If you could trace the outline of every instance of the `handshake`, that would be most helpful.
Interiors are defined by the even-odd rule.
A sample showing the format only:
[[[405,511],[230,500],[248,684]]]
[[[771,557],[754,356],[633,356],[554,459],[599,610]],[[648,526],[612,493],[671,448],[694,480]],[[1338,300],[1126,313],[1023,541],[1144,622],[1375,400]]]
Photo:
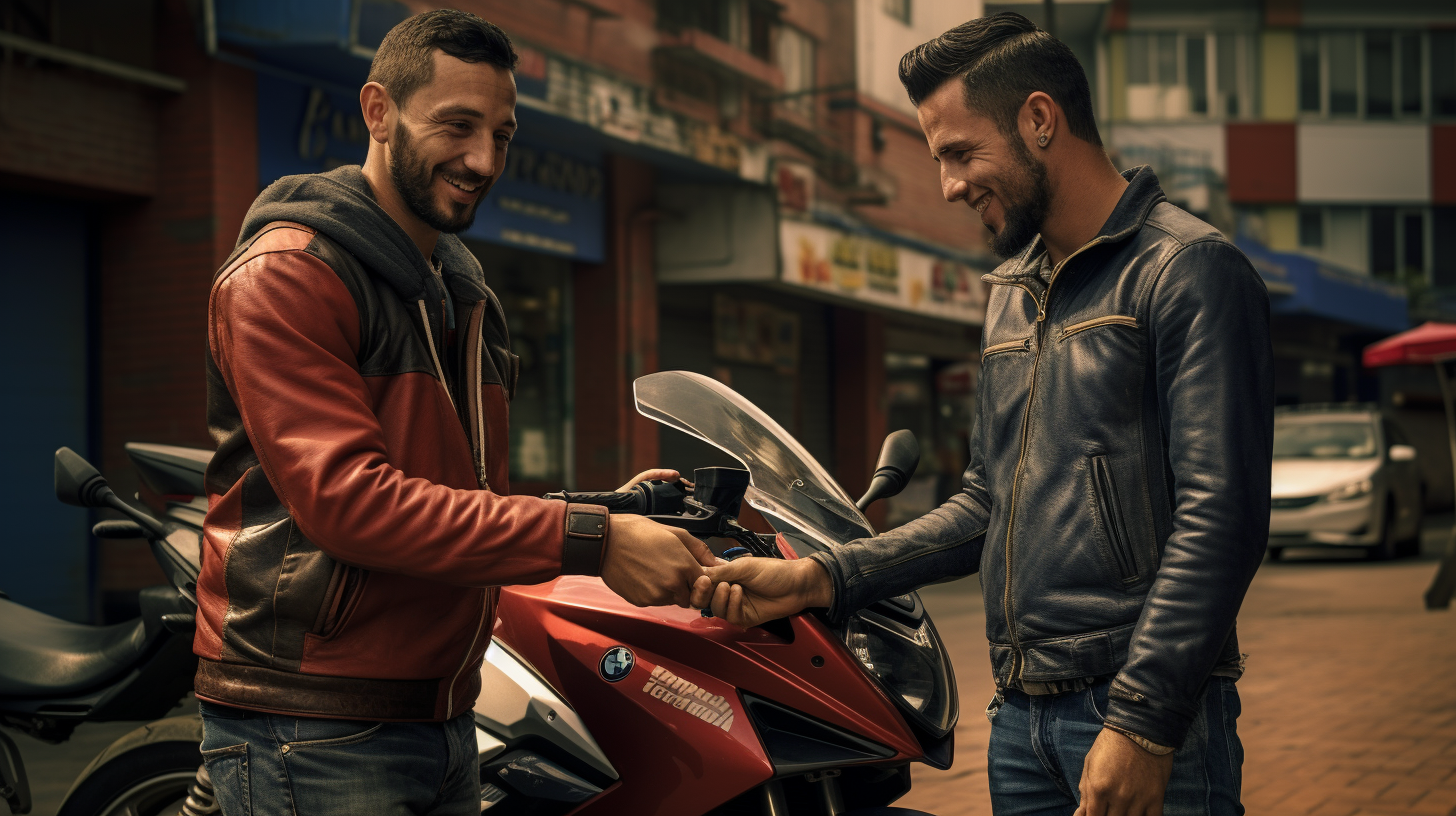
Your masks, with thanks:
[[[797,613],[808,607],[828,607],[832,600],[832,584],[828,571],[811,559],[786,560],[744,557],[729,563],[714,556],[705,543],[685,531],[662,525],[640,516],[613,515],[600,576],[609,588],[636,606],[675,605],[685,608],[711,609],[716,617],[746,628]],[[650,479],[675,480],[679,475],[673,470],[651,470],[638,475],[622,489]]]

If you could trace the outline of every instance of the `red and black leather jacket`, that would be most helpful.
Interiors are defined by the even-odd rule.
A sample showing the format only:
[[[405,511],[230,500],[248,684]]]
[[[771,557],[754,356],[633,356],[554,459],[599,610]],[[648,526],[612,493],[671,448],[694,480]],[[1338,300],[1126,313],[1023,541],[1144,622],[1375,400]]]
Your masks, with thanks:
[[[442,234],[436,253],[444,272],[438,277],[401,229],[377,207],[357,166],[325,174],[285,178],[264,192],[249,214],[238,249],[215,278],[209,304],[208,423],[219,448],[206,474],[209,503],[204,529],[196,652],[201,659],[195,685],[198,698],[248,709],[312,716],[384,720],[444,720],[470,710],[479,691],[478,667],[491,637],[499,585],[541,583],[564,573],[596,574],[607,521],[604,510],[510,495],[508,481],[508,405],[518,371],[499,302],[484,284],[478,263],[455,237]],[[600,531],[597,541],[567,536],[567,525]]]

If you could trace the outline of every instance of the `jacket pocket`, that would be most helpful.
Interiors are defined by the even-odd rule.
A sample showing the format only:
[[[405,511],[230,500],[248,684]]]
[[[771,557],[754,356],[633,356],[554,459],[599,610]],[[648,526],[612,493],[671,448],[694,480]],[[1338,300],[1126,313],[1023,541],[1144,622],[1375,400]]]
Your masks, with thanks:
[[[1025,338],[1021,340],[1000,343],[989,346],[982,353],[982,361],[994,355],[1010,352],[1030,350],[1030,338]]]
[[[323,608],[324,613],[315,629],[314,634],[321,638],[328,638],[338,630],[357,604],[364,577],[364,569],[342,564],[336,564],[335,574],[329,588],[330,596]]]
[[[1091,458],[1093,489],[1109,547],[1113,555],[1123,585],[1134,584],[1139,578],[1138,569],[1108,461],[1104,454]]]
[[[1087,330],[1104,326],[1121,326],[1133,329],[1137,329],[1141,326],[1135,317],[1122,315],[1109,315],[1091,319],[1067,326],[1062,331],[1059,339],[1065,339],[1076,334]]]

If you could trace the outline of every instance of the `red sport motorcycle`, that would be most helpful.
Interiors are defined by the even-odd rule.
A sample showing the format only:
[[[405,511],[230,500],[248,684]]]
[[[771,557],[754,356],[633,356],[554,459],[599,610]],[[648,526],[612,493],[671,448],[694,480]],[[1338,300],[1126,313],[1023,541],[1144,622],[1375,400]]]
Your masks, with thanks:
[[[542,584],[504,589],[494,636],[481,668],[482,691],[475,705],[483,813],[499,816],[607,815],[722,816],[929,816],[889,805],[910,789],[910,764],[950,767],[958,701],[951,665],[929,615],[915,593],[878,601],[836,628],[809,612],[745,631],[697,610],[632,607],[595,578],[567,576]],[[774,421],[745,399],[713,379],[686,372],[660,372],[636,380],[635,397],[641,414],[718,447],[744,467],[698,469],[691,492],[679,484],[643,483],[624,493],[557,493],[547,498],[606,505],[612,512],[640,513],[700,536],[722,557],[795,558],[875,533],[862,511],[871,501],[898,493],[918,464],[918,446],[907,430],[888,436],[869,490],[857,503]],[[72,504],[119,508],[133,519],[110,533],[148,537],[182,601],[159,614],[159,629],[190,635],[208,451],[132,443],[126,448],[145,483],[169,502],[164,522],[116,500],[97,473],[68,450],[58,455],[57,494]],[[209,780],[196,751],[201,725],[195,715],[151,722],[104,751],[76,782],[60,812],[68,816],[215,813]],[[149,650],[137,648],[135,661],[89,678],[51,677],[57,688],[0,691],[3,721],[34,733],[62,710],[67,724],[95,719],[130,719],[115,702],[139,679],[178,698],[191,674],[163,683]],[[30,809],[17,751],[0,739],[0,786],[17,814]],[[0,654],[29,639],[29,619],[0,615]],[[761,536],[736,521],[744,501],[768,520],[777,533]],[[136,705],[135,719],[156,718],[158,706]],[[113,636],[68,625],[95,641]]]

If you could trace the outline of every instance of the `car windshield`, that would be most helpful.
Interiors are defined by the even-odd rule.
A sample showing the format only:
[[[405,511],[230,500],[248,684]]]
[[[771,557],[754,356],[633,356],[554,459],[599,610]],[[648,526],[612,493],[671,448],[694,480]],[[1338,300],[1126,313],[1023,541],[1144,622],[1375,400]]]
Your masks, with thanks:
[[[1329,459],[1368,458],[1376,455],[1376,442],[1372,423],[1359,421],[1330,421],[1326,422],[1293,421],[1275,423],[1272,455],[1276,458],[1312,458]]]
[[[874,535],[874,529],[840,486],[794,438],[752,403],[714,379],[690,372],[668,371],[647,375],[634,381],[634,391],[639,413],[710,443],[737,459],[750,473],[750,486],[744,496],[750,505],[765,515],[780,532],[802,532],[828,546]]]

